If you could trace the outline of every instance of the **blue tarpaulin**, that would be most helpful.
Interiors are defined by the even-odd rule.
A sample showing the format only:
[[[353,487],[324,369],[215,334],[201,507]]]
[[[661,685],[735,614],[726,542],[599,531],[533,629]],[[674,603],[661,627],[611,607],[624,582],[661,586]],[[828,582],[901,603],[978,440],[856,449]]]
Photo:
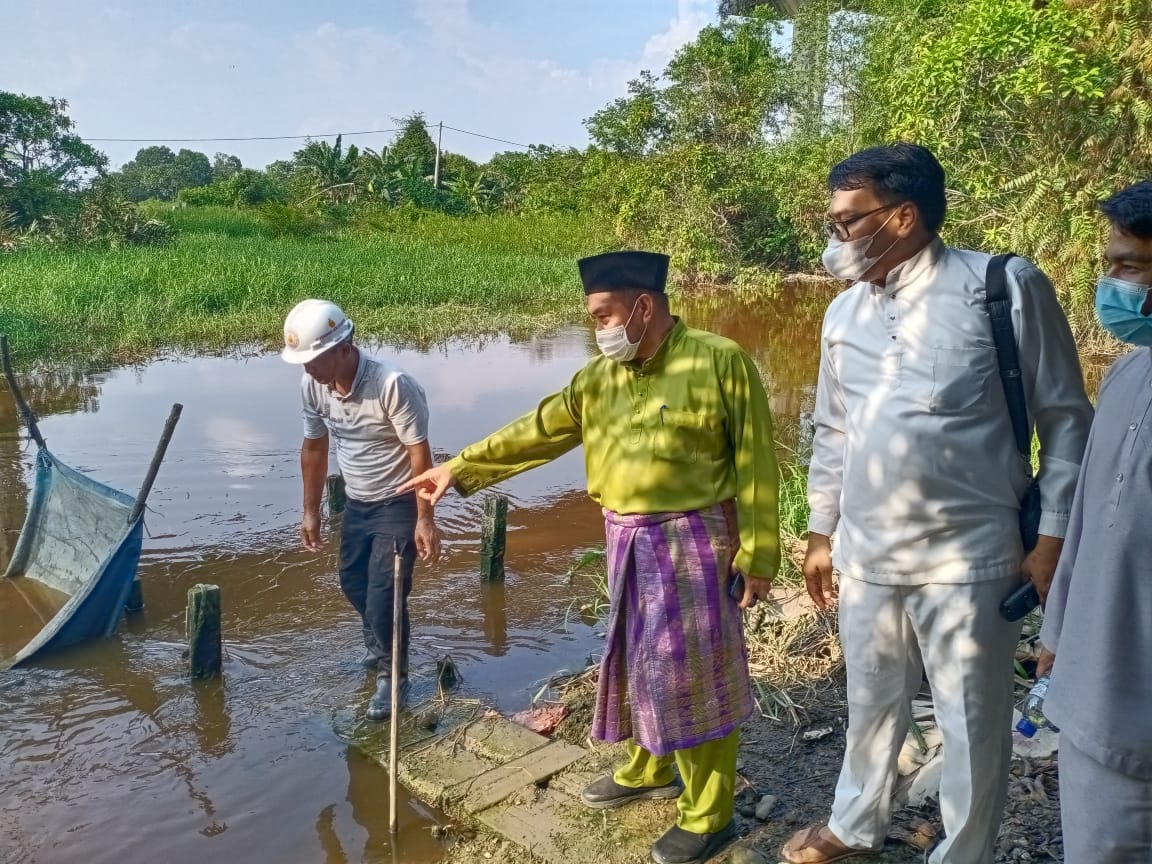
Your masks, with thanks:
[[[0,669],[24,663],[44,653],[92,638],[108,636],[116,632],[135,577],[142,545],[143,517],[130,521],[134,498],[96,481],[63,464],[45,448],[38,449],[35,478],[26,519],[4,578],[16,580],[32,580],[68,596],[65,604],[13,658],[0,658]]]

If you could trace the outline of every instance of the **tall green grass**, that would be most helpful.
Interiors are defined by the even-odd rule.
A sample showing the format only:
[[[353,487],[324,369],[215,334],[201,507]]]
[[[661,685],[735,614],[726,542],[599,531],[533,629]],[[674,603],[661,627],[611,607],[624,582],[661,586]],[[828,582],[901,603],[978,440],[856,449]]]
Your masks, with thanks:
[[[360,335],[397,343],[426,344],[455,337],[534,333],[579,317],[581,293],[574,259],[611,247],[611,240],[589,222],[568,218],[528,218],[505,216],[459,219],[434,214],[415,217],[387,213],[349,225],[325,223],[319,236],[284,236],[283,227],[258,212],[206,207],[174,209],[162,214],[179,232],[168,247],[103,250],[33,250],[0,257],[0,331],[9,333],[18,356],[144,354],[166,348],[217,350],[238,344],[276,344],[285,313],[303,297],[323,297],[343,305],[356,322]]]

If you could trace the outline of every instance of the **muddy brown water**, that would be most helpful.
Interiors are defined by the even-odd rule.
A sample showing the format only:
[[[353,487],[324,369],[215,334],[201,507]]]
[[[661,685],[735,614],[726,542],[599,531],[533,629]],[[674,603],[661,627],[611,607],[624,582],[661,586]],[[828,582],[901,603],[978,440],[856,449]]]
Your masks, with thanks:
[[[388,838],[387,774],[344,745],[333,729],[364,710],[372,679],[356,666],[359,627],[337,584],[333,544],[317,556],[298,546],[300,429],[296,372],[274,356],[169,358],[133,368],[45,370],[24,378],[50,447],[64,461],[115,487],[135,493],[171,402],[184,402],[184,414],[152,494],[141,570],[147,607],[114,637],[59,654],[34,668],[0,673],[0,860],[8,864],[144,864],[242,860],[248,863],[435,862],[442,850],[429,829],[438,817],[417,801],[403,801],[399,838]],[[447,653],[461,668],[464,695],[513,711],[527,706],[543,680],[560,669],[580,669],[599,646],[599,634],[577,612],[589,586],[563,578],[582,551],[603,543],[600,511],[585,497],[579,452],[503,485],[510,498],[506,585],[482,587],[477,576],[478,525],[484,498],[448,497],[437,513],[446,541],[443,561],[418,570],[412,604],[417,701],[431,693],[430,668]],[[515,343],[502,339],[421,350],[380,349],[420,379],[430,398],[434,450],[452,454],[564,384],[596,349],[590,330],[578,325],[544,338]],[[813,400],[819,320],[829,297],[807,289],[746,305],[724,298],[697,298],[683,312],[690,323],[732,336],[747,347],[765,372],[781,431]],[[222,586],[226,668],[222,682],[191,686],[181,658],[186,590],[199,581]],[[0,393],[0,562],[6,563],[23,519],[33,460],[6,393]],[[25,597],[0,584],[0,652],[10,654],[39,627]],[[39,616],[51,613],[51,598],[36,599]]]

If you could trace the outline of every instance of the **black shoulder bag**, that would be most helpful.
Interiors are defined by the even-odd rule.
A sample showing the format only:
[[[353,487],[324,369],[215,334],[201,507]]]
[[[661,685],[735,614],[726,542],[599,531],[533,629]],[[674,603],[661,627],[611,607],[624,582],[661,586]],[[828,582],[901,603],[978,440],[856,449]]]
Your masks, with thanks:
[[[1014,254],[992,256],[987,266],[985,307],[991,323],[1000,376],[1010,415],[1015,445],[1028,464],[1031,476],[1031,433],[1016,341],[1011,318],[1012,304],[1007,292],[1006,265]],[[1041,496],[1037,481],[1033,476],[1020,503],[1019,524],[1025,553],[1031,552],[1037,542],[1041,512]],[[1008,596],[1001,606],[1001,614],[1010,621],[1018,620],[1038,605],[1039,599],[1035,587],[1029,581]]]

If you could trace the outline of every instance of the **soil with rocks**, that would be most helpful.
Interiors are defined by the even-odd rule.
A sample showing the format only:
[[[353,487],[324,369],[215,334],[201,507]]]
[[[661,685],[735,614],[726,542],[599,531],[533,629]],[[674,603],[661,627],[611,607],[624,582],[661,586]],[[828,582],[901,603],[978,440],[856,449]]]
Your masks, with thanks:
[[[841,680],[822,690],[808,693],[801,725],[756,715],[742,729],[737,802],[738,840],[713,860],[719,864],[771,864],[778,861],[781,846],[799,828],[826,819],[844,750],[847,713]],[[1062,861],[1056,760],[1054,756],[1034,759],[1013,758],[1007,807],[996,847],[995,864],[1039,864]],[[925,806],[897,811],[883,857],[857,859],[861,861],[922,862],[940,835],[940,813],[935,801]],[[502,838],[461,828],[449,831],[445,864],[526,864],[540,860],[521,847]],[[586,745],[591,711],[591,691],[585,687],[566,697],[572,712],[557,731],[556,737]],[[652,841],[674,820],[674,808],[649,802],[631,806],[651,808]],[[617,860],[606,851],[603,861]]]

